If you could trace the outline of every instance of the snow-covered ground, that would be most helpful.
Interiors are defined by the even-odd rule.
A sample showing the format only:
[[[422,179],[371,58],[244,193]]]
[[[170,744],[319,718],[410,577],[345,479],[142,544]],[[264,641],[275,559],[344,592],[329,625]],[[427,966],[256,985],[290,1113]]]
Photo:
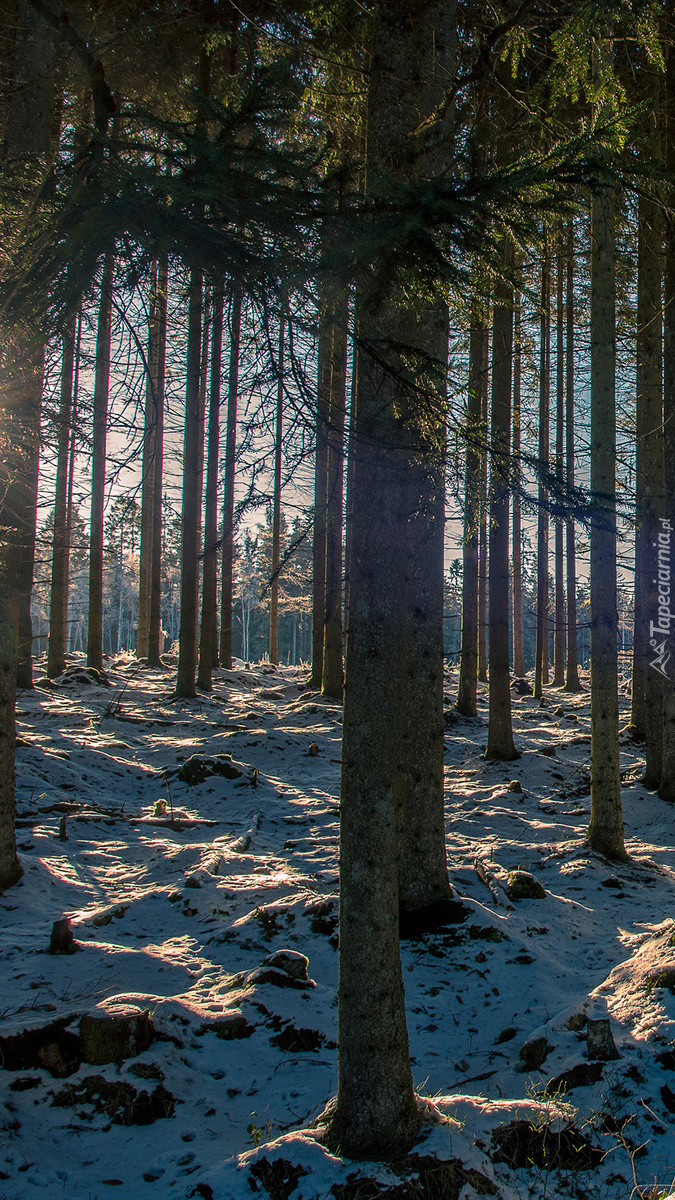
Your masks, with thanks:
[[[586,851],[590,725],[588,699],[549,690],[547,706],[514,696],[514,727],[522,758],[511,764],[485,763],[486,695],[477,721],[460,720],[451,709],[456,680],[448,675],[446,740],[447,842],[453,888],[467,910],[463,920],[401,943],[412,1060],[417,1091],[435,1098],[440,1119],[397,1171],[340,1160],[323,1149],[311,1126],[336,1088],[337,866],[341,708],[299,689],[300,672],[262,667],[215,673],[213,694],[187,702],[171,698],[172,675],[121,657],[110,665],[108,688],[77,681],[18,695],[18,839],[25,876],[1,898],[2,1061],[19,1067],[2,1071],[0,1199],[100,1200],[120,1187],[128,1200],[175,1196],[241,1200],[257,1192],[263,1200],[370,1200],[395,1187],[394,1200],[443,1194],[461,1200],[491,1193],[504,1198],[666,1196],[675,1176],[675,814],[639,784],[641,747],[623,738],[623,798],[630,863],[617,867]],[[80,1063],[79,1020],[113,998],[152,1013],[155,1037],[150,1047],[115,1064]],[[612,1061],[588,1060],[585,1019],[609,1018],[619,1057]],[[508,871],[531,871],[547,892],[544,899],[509,900]],[[50,927],[63,915],[71,916],[78,953],[49,955]],[[177,769],[192,756],[229,755],[199,782],[181,780]],[[431,1155],[449,1162],[443,1185],[425,1181]],[[308,979],[301,958],[264,961],[284,948],[308,957]],[[61,1022],[33,1039],[5,1040]],[[67,840],[58,837],[64,814]]]

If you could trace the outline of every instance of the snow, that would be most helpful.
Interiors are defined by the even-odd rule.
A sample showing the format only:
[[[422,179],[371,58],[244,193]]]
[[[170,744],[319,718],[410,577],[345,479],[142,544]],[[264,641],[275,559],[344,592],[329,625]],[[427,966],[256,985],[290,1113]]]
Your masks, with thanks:
[[[122,1187],[127,1200],[192,1195],[237,1200],[267,1192],[250,1167],[280,1159],[303,1169],[290,1200],[321,1200],[354,1175],[400,1184],[389,1168],[339,1159],[320,1144],[316,1120],[336,1089],[337,865],[341,707],[300,689],[300,672],[263,666],[214,672],[214,693],[186,702],[171,697],[172,675],[121,656],[109,666],[110,687],[80,683],[20,693],[17,726],[18,841],[25,876],[3,896],[0,932],[2,1037],[64,1018],[70,1027],[114,997],[152,1012],[156,1037],[150,1048],[120,1064],[83,1065],[63,1079],[40,1067],[2,1072],[0,1196],[3,1200],[53,1195],[69,1200],[101,1198]],[[510,764],[485,762],[487,695],[479,696],[479,719],[466,721],[449,712],[446,731],[447,843],[453,888],[470,912],[465,921],[401,943],[415,1088],[433,1099],[439,1116],[415,1152],[460,1160],[493,1182],[501,1197],[600,1195],[616,1200],[656,1185],[665,1196],[675,1177],[675,849],[670,808],[639,785],[641,746],[622,738],[623,799],[630,862],[612,865],[586,850],[590,724],[588,697],[551,691],[547,708],[528,697],[514,697],[514,731],[523,757]],[[517,1119],[562,1129],[571,1122],[607,1154],[593,1172],[515,1168],[491,1160],[493,1129]],[[118,1124],[82,1090],[71,1106],[53,1105],[53,1098],[93,1077],[151,1092],[161,1084],[175,1099],[174,1114],[148,1125]],[[577,1065],[587,1063],[583,1018],[608,1018],[620,1058],[602,1065],[602,1079],[567,1091],[543,1088]],[[240,777],[212,775],[193,787],[177,779],[177,767],[192,755],[230,755]],[[530,870],[546,889],[546,899],[514,902],[507,895],[509,871]],[[52,922],[70,915],[79,952],[61,957],[47,954]],[[542,1037],[551,1047],[539,1069],[525,1069],[520,1047]],[[65,811],[68,841],[59,841],[59,822]],[[451,673],[445,684],[451,702],[456,682]],[[295,957],[264,962],[282,949]],[[460,1200],[478,1194],[466,1183]]]

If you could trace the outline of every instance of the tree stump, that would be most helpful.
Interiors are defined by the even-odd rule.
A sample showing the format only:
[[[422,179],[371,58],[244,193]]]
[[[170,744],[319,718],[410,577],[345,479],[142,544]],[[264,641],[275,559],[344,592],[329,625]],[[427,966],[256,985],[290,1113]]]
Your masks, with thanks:
[[[149,1010],[143,1010],[135,1006],[110,1003],[103,1007],[83,1016],[79,1028],[82,1044],[84,1061],[97,1065],[121,1061],[139,1054],[148,1048],[153,1041],[154,1033],[153,1025]]]

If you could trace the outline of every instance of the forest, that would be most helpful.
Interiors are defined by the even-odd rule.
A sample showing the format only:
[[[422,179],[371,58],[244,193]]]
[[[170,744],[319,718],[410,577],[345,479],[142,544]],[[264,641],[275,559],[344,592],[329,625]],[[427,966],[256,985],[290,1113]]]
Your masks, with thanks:
[[[671,589],[675,480],[675,12],[660,0],[0,0],[0,925],[0,1200],[101,1200],[121,1185],[130,1199],[239,1200],[667,1200],[675,1195],[675,615]]]

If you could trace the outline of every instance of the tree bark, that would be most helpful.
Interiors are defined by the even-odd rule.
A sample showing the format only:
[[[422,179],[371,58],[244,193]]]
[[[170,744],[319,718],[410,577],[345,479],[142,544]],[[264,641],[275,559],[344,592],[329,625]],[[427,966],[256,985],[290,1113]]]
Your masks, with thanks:
[[[158,406],[157,386],[159,343],[158,312],[159,301],[158,290],[158,270],[156,262],[152,263],[148,320],[148,344],[146,370],[146,396],[144,422],[141,492],[141,529],[140,533],[137,653],[139,658],[147,658],[149,651],[150,602],[153,546],[155,487],[155,461],[158,419]]]
[[[539,699],[543,698],[543,684],[548,682],[548,644],[549,634],[548,619],[549,597],[549,541],[548,492],[543,475],[549,469],[550,384],[549,359],[550,325],[550,261],[548,244],[545,240],[541,273],[540,357],[539,408],[539,445],[538,454],[540,475],[538,486],[537,549],[537,592],[536,647],[534,697]]]
[[[661,571],[654,572],[664,589],[669,585],[670,591],[667,606],[664,598],[659,603],[669,607],[670,613],[664,622],[668,627],[668,633],[655,633],[653,650],[656,657],[666,637],[668,650],[672,644],[673,596],[673,526],[675,518],[675,220],[672,215],[675,189],[671,184],[664,214],[665,265],[664,270],[664,338],[663,411],[664,493],[663,520],[669,523],[660,527],[663,533],[670,532],[668,561],[664,568],[670,578],[661,580]],[[663,692],[663,719],[662,770],[658,795],[671,803],[675,802],[675,683],[671,668],[664,679]],[[675,171],[675,22],[672,17],[667,21],[668,49],[666,61],[665,128],[665,146],[666,172]],[[657,555],[656,565],[660,566],[657,548],[653,547],[652,554]],[[650,618],[658,624],[658,617]]]
[[[34,570],[42,387],[44,368],[44,344],[38,321],[32,327],[27,320],[15,331],[12,345],[7,347],[7,365],[9,374],[4,391],[4,418],[6,443],[11,449],[5,466],[9,482],[2,503],[2,523],[9,528],[11,587],[16,603],[11,606],[17,622],[17,642],[12,653],[16,653],[17,686],[32,689],[32,631],[31,602]],[[48,22],[27,0],[20,0],[17,11],[13,69],[14,85],[9,108],[5,138],[5,155],[8,160],[27,161],[48,156],[52,148],[52,117],[54,102],[53,34]]]
[[[314,497],[312,590],[312,668],[308,686],[317,690],[321,689],[323,681],[324,627],[326,602],[326,565],[328,474],[328,437],[332,364],[333,326],[328,315],[323,309],[320,313],[318,344]]]
[[[638,277],[636,353],[637,362],[636,391],[636,520],[635,547],[635,612],[633,656],[631,723],[638,736],[644,736],[646,763],[643,784],[652,789],[658,788],[661,780],[663,756],[663,678],[650,664],[655,655],[650,644],[650,623],[657,620],[659,601],[657,577],[659,519],[663,514],[664,460],[663,449],[663,357],[661,292],[662,286],[662,243],[663,229],[660,204],[650,195],[641,195],[638,204]],[[660,78],[654,74],[650,81],[649,92],[653,107],[647,130],[651,157],[659,158],[659,138]]]
[[[232,302],[231,315],[227,418],[225,455],[222,549],[221,586],[220,664],[227,669],[232,668],[233,559],[236,438],[236,433],[242,299],[240,288],[236,284]]]
[[[556,241],[556,432],[555,471],[559,489],[561,491],[564,475],[564,419],[565,409],[564,304],[563,239],[561,226]],[[562,688],[565,683],[565,598],[564,585],[563,520],[558,515],[555,519],[555,613],[554,636],[554,668],[553,687]]]
[[[343,562],[342,541],[344,482],[343,475],[346,392],[346,345],[347,299],[345,295],[342,305],[338,305],[332,321],[330,400],[328,435],[327,484],[325,524],[326,528],[325,606],[322,681],[322,695],[342,701],[343,697],[343,646],[342,613]]]
[[[15,713],[17,656],[16,643],[17,612],[11,579],[3,564],[0,573],[0,795],[0,890],[4,890],[16,883],[23,873],[17,853],[15,827]]]
[[[591,486],[594,508],[591,525],[590,569],[591,595],[591,815],[588,840],[592,849],[612,859],[625,860],[619,769],[616,549],[616,489],[615,480],[616,446],[615,381],[616,355],[615,308],[615,252],[614,199],[611,187],[597,187],[592,197],[591,216]]]
[[[103,558],[106,445],[111,346],[113,264],[113,255],[107,254],[104,260],[101,283],[96,348],[95,377],[93,405],[92,484],[90,539],[89,599],[87,654],[87,666],[100,671],[103,667]]]
[[[181,526],[181,604],[179,638],[179,656],[176,687],[177,696],[189,698],[196,696],[195,677],[197,662],[197,630],[200,538],[201,530],[204,441],[204,392],[201,384],[203,283],[202,272],[194,268],[191,272],[188,302],[188,330],[183,465],[183,496]]]
[[[272,545],[270,609],[269,654],[271,663],[277,664],[279,659],[278,640],[278,611],[279,591],[281,520],[281,488],[283,409],[285,357],[285,314],[282,309],[279,332],[278,374],[275,433],[272,533]]]
[[[512,729],[509,660],[509,508],[512,374],[513,362],[513,289],[508,279],[513,267],[513,248],[506,243],[503,253],[504,276],[496,283],[494,295],[492,372],[491,463],[490,486],[489,633],[489,719],[487,748],[484,756],[488,759],[511,760],[519,757],[514,743]]]
[[[163,638],[161,624],[161,581],[163,517],[162,510],[163,488],[164,424],[167,322],[168,282],[168,259],[163,255],[158,266],[156,310],[157,338],[155,392],[155,425],[153,449],[152,476],[153,495],[152,506],[152,543],[150,561],[148,615],[148,639],[147,660],[149,666],[161,667],[161,652],[163,648]]]
[[[481,471],[484,452],[479,448],[484,439],[482,408],[485,364],[489,334],[483,310],[484,301],[474,292],[472,303],[469,349],[469,370],[467,416],[467,442],[465,466],[465,498],[463,556],[462,619],[459,683],[456,707],[461,714],[468,717],[477,716],[476,699],[478,674],[479,606],[478,600],[479,586],[479,532],[481,501]]]
[[[198,686],[207,692],[212,689],[211,671],[217,654],[217,561],[219,546],[217,513],[219,458],[219,433],[221,393],[222,336],[224,305],[224,290],[222,280],[214,285],[213,300],[213,320],[211,344],[211,366],[205,511],[202,605],[198,677]]]
[[[66,669],[66,649],[69,575],[68,566],[69,547],[67,533],[68,515],[67,511],[68,493],[69,457],[73,395],[75,348],[75,330],[74,321],[69,320],[62,337],[61,391],[58,424],[56,481],[51,575],[48,659],[47,673],[49,678],[55,678]]]
[[[513,476],[514,480],[512,506],[512,533],[513,541],[512,564],[513,579],[512,590],[512,617],[513,663],[514,675],[519,679],[525,675],[523,632],[522,543],[521,502],[520,496],[521,472],[520,462],[521,444],[521,306],[520,295],[516,295],[514,305],[513,403]]]
[[[350,585],[341,788],[340,897],[340,969],[338,1027],[338,1097],[326,1138],[348,1156],[392,1154],[409,1144],[421,1122],[412,1085],[398,939],[399,853],[404,795],[409,776],[406,760],[418,735],[406,698],[425,640],[429,652],[424,673],[442,704],[442,605],[442,557],[431,578],[411,581],[411,546],[422,542],[442,503],[444,413],[438,412],[439,380],[446,370],[437,353],[440,305],[415,313],[399,280],[387,278],[385,287],[360,296],[358,390],[352,437]],[[371,198],[388,195],[393,181],[423,171],[423,157],[414,151],[420,123],[434,112],[443,93],[444,65],[454,33],[454,3],[422,7],[411,0],[393,0],[374,9],[368,96],[367,192]],[[427,463],[428,476],[411,513],[415,479]],[[410,612],[411,596],[427,597],[427,611]],[[420,563],[424,573],[431,556],[429,549]],[[422,636],[415,622],[429,626]]]
[[[487,448],[481,451],[479,478],[480,487],[479,496],[479,551],[478,608],[478,681],[488,682],[488,564],[489,546],[488,523],[488,461]],[[482,344],[483,362],[481,373],[481,388],[480,392],[481,412],[481,424],[485,446],[487,446],[489,369],[490,345],[489,331]]]
[[[574,219],[570,219],[568,226],[566,269],[566,326],[565,397],[566,477],[568,487],[573,488],[575,481],[574,356]],[[582,688],[578,673],[576,549],[574,516],[570,515],[566,521],[566,572],[567,588],[566,653],[566,674],[565,691],[578,693]]]

